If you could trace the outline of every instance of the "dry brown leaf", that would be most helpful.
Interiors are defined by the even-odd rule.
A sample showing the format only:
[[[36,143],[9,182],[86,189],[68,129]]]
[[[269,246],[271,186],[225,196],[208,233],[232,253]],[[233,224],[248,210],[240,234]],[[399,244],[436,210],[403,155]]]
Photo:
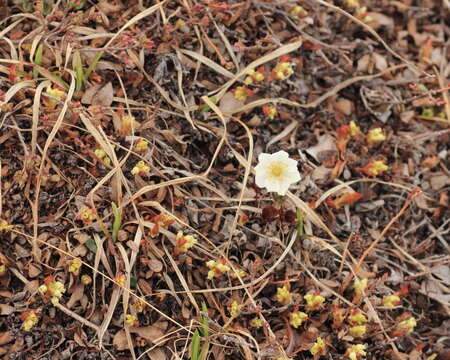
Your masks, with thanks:
[[[435,209],[432,207],[430,207],[429,202],[427,198],[424,194],[421,194],[415,198],[413,203],[421,209],[426,210],[432,211]]]
[[[76,257],[83,257],[87,254],[88,250],[86,246],[82,245],[79,245],[73,249],[72,255]]]
[[[146,340],[151,343],[153,343],[163,337],[165,333],[165,329],[167,328],[167,322],[159,322],[161,323],[156,323],[152,325],[141,327],[132,327],[130,328],[130,332],[138,335]]]
[[[314,342],[315,342],[320,333],[319,334],[319,330],[315,327],[311,326],[304,332],[300,334],[299,338],[299,342],[297,350],[309,350]]]
[[[105,1],[100,1],[97,6],[99,10],[103,12],[104,14],[108,15],[119,11],[122,10],[122,6],[118,4],[115,4],[111,2]]]
[[[127,339],[126,334],[124,330],[121,330],[115,334],[113,340],[113,344],[116,348],[116,349],[120,351],[122,350],[126,350],[129,348]]]
[[[429,156],[431,157],[426,157],[423,161],[422,159],[421,166],[424,167],[429,168],[433,168],[439,164],[440,159],[436,156]]]
[[[84,292],[84,285],[83,283],[79,283],[77,284],[71,288],[70,287],[70,292],[72,293],[70,298],[66,305],[70,310],[76,303],[82,299]]]
[[[92,105],[100,105],[105,107],[109,107],[112,104],[114,96],[114,90],[111,82],[108,82],[107,84],[100,88],[98,92],[93,96],[92,101]]]
[[[155,272],[161,272],[163,268],[163,265],[161,261],[155,259],[151,259],[153,260],[150,260],[148,265],[151,270]]]
[[[336,144],[336,140],[330,135],[329,134],[325,134],[320,137],[317,144],[307,149],[306,152],[313,157],[316,161],[321,162],[322,162],[323,158],[322,156],[330,153],[331,152],[337,152]]]
[[[97,84],[90,87],[85,90],[81,99],[81,103],[86,104],[91,104],[93,96],[95,95],[100,88],[102,86],[99,84]]]
[[[371,58],[372,57],[368,54],[365,54],[358,60],[357,65],[357,70],[358,72],[367,73],[368,71],[369,66]]]
[[[331,177],[332,169],[326,167],[322,165],[314,169],[311,174],[311,180],[316,184],[323,184],[327,182],[328,182]]]
[[[377,53],[373,53],[372,55],[375,65],[376,69],[380,70],[378,71],[383,71],[387,69],[388,65],[387,61],[385,57]]]
[[[385,26],[392,29],[394,26],[394,22],[392,18],[385,15],[381,13],[375,12],[370,12],[367,14],[375,20],[371,22],[371,26],[375,29],[376,29],[382,26]]]
[[[141,279],[138,280],[138,284],[140,289],[142,290],[145,295],[149,296],[153,294],[153,291],[151,286],[146,280],[141,278]]]
[[[37,266],[33,264],[30,264],[29,267],[28,271],[29,277],[34,278],[38,276],[41,272],[41,269]]]
[[[442,189],[447,186],[450,185],[450,176],[449,176],[445,174],[438,174],[440,175],[435,175],[430,178],[430,182],[431,186],[434,190],[438,190]]]
[[[160,349],[156,348],[147,353],[147,355],[150,359],[151,360],[166,360],[166,355],[164,351]]]
[[[14,307],[7,304],[0,304],[0,315],[9,315],[14,312],[15,308]]]
[[[237,109],[241,108],[244,104],[244,102],[237,100],[231,92],[227,92],[222,98],[220,101],[219,108],[224,115],[233,114]]]
[[[36,291],[40,285],[38,280],[31,280],[33,281],[29,281],[24,287],[24,290],[30,293],[32,293]]]
[[[10,331],[8,331],[0,333],[0,345],[2,345],[6,344],[10,342],[15,338]]]
[[[433,274],[441,280],[447,285],[450,286],[450,268],[448,265],[440,264],[442,265],[437,265],[431,268],[430,270],[432,274]]]
[[[444,294],[440,288],[436,283],[435,281],[428,279],[421,283],[421,287],[420,292],[425,295],[437,301],[446,307],[447,311],[447,315],[450,315],[450,294]]]
[[[98,84],[86,89],[81,99],[82,104],[100,105],[105,107],[109,107],[112,104],[114,96],[114,90],[111,82],[106,83],[108,84],[100,85]]]
[[[352,101],[349,100],[344,98],[340,98],[334,105],[335,109],[345,115],[347,115],[347,116],[352,114],[354,110],[354,106]]]
[[[84,244],[87,241],[92,238],[91,236],[84,232],[78,232],[73,235],[73,236],[80,244]]]

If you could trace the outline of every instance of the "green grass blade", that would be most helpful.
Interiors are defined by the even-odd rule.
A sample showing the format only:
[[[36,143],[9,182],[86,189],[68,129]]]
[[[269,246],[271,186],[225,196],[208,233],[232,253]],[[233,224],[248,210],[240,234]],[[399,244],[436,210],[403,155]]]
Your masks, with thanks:
[[[200,335],[197,329],[196,329],[193,335],[191,342],[191,353],[190,360],[199,360],[200,339]]]
[[[122,213],[121,211],[114,202],[112,202],[113,213],[114,219],[113,224],[112,235],[112,239],[114,243],[117,239],[119,229],[120,230],[122,223]]]
[[[99,60],[100,60],[104,53],[104,51],[100,51],[96,56],[88,68],[85,73],[85,79],[89,79],[88,78],[92,72],[95,68]]]
[[[84,75],[82,63],[81,58],[79,51],[74,52],[74,63],[75,71],[76,79],[75,77],[76,83],[76,90],[78,91],[82,90],[85,77]]]
[[[211,344],[207,341],[202,345],[201,350],[199,357],[199,360],[205,360],[207,358],[209,350],[210,345]]]
[[[206,315],[203,315],[202,320],[202,325],[203,325],[200,330],[201,330],[203,336],[207,337],[209,336],[209,332],[208,330],[209,326],[208,311],[206,303],[203,300],[202,305],[202,312]]]
[[[301,210],[299,209],[297,209],[296,216],[296,227],[297,233],[300,238],[304,237],[304,229],[303,214]]]
[[[69,84],[65,82],[62,78],[55,74],[49,71],[43,67],[36,64],[35,63],[34,67],[42,76],[50,80],[59,85],[63,88],[67,90],[69,89]]]
[[[36,51],[34,59],[34,63],[37,65],[41,65],[42,64],[43,48],[43,44],[41,43],[38,47]],[[36,69],[38,68],[33,68],[33,77],[36,78],[38,77],[39,73],[40,72]]]

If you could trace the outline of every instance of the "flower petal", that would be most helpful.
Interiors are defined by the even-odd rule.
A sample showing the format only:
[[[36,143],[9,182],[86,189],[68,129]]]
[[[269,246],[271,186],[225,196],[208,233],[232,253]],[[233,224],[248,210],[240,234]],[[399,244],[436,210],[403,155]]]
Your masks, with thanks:
[[[286,152],[282,150],[281,150],[273,154],[272,155],[272,156],[278,159],[289,159],[289,154]]]
[[[267,187],[267,179],[268,177],[266,173],[262,171],[258,172],[259,171],[256,171],[255,182],[258,187],[262,188]]]
[[[287,174],[287,176],[291,184],[298,182],[301,178],[299,171],[296,169],[290,169]]]
[[[270,154],[265,153],[261,153],[260,155],[259,153],[258,160],[260,164],[262,164],[271,159],[272,155]]]
[[[295,160],[290,158],[286,158],[288,159],[284,160],[286,164],[290,167],[294,167],[297,168],[297,163],[299,163]]]
[[[278,194],[282,196],[286,195],[287,192],[289,188],[290,184],[285,182],[286,183],[279,183],[279,187]]]

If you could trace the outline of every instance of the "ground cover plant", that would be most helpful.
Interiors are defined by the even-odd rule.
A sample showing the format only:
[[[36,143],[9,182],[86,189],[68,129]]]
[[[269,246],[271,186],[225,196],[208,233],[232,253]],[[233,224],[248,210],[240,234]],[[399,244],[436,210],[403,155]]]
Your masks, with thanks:
[[[450,4],[448,0],[333,0],[276,1],[270,0],[217,1],[211,0],[40,0],[11,0],[0,3],[0,355],[2,359],[278,359],[450,359],[450,219],[449,215],[450,71]]]

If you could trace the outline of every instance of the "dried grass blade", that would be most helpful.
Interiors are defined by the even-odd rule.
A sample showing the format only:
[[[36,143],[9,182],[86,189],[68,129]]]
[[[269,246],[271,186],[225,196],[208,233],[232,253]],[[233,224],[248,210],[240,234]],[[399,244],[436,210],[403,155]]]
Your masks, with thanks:
[[[178,278],[188,297],[191,303],[194,307],[198,315],[199,313],[200,315],[200,309],[197,303],[190,290],[186,280],[180,270],[178,266],[171,255],[167,249],[165,245],[163,245],[165,253],[174,269]]]
[[[136,356],[135,354],[134,347],[129,328],[125,322],[126,316],[128,312],[128,307],[130,295],[128,291],[124,291],[122,294],[123,302],[122,301],[123,309],[123,317],[124,317],[123,321],[125,333],[131,354],[134,360],[136,360]],[[126,282],[125,286],[128,290],[130,287],[130,283],[132,267],[128,259],[126,251],[121,243],[116,243],[117,246],[124,262],[125,269],[126,275]]]
[[[99,326],[97,334],[98,334],[99,346],[102,346],[103,340],[104,335],[112,319],[113,315],[118,303],[122,289],[116,285],[114,288],[113,293],[112,291],[111,299],[108,305],[108,309],[100,326]]]
[[[5,94],[4,97],[4,101],[0,103],[5,104],[9,102],[16,93],[25,88],[30,87],[34,87],[36,83],[32,80],[26,80],[15,84],[10,88],[8,90]]]
[[[279,141],[285,137],[292,131],[296,129],[299,125],[299,122],[297,121],[293,121],[280,133],[274,137],[267,143],[266,148],[267,149],[272,145]]]
[[[240,66],[237,58],[233,49],[233,47],[230,43],[228,39],[222,30],[219,25],[218,26],[215,20],[214,23],[214,24],[221,38],[224,43],[227,50],[230,55],[231,58],[236,67],[237,71],[241,70],[240,69]]]
[[[185,49],[180,49],[179,51],[183,54],[188,55],[214,70],[218,73],[224,76],[229,78],[233,78],[234,74],[224,68],[220,65],[201,54]]]
[[[49,81],[42,81],[36,89],[33,102],[32,111],[32,132],[31,147],[32,155],[36,154],[37,135],[38,133],[37,128],[38,128],[40,109],[41,95],[44,88],[52,83]]]

